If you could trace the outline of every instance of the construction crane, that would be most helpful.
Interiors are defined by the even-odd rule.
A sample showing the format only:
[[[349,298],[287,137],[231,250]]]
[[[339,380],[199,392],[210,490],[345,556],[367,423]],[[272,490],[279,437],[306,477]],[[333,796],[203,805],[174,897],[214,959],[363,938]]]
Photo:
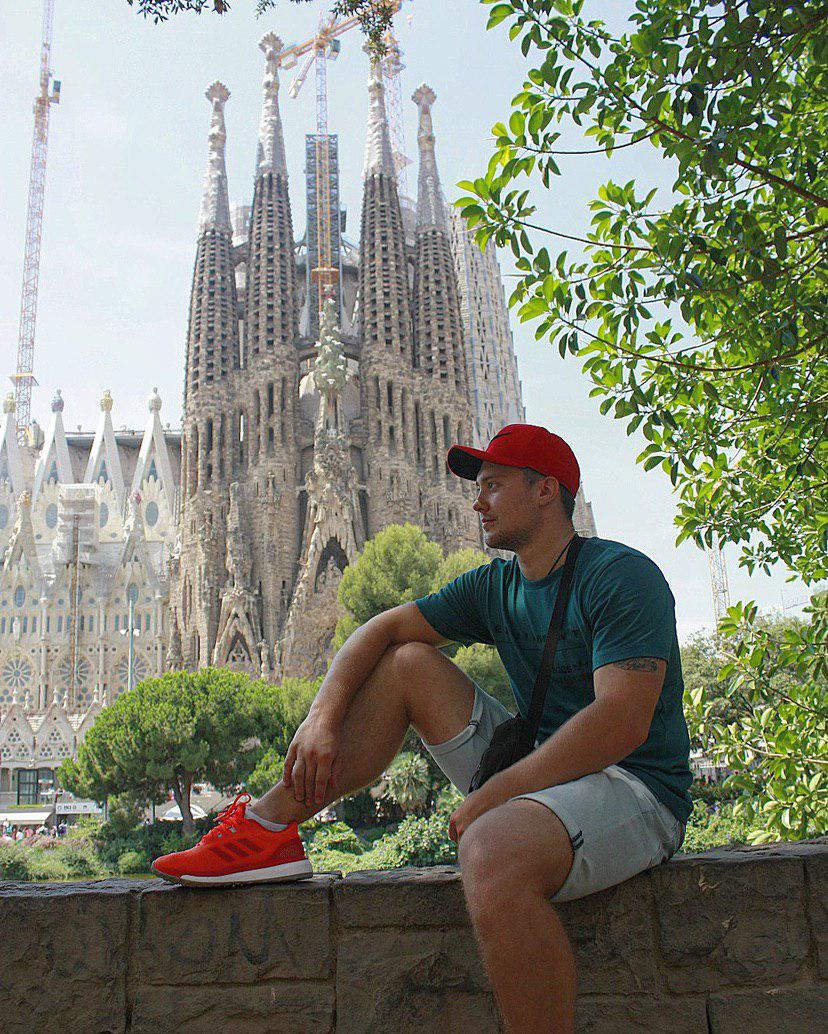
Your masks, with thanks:
[[[316,86],[316,116],[315,151],[317,242],[317,264],[311,271],[311,279],[317,286],[318,312],[322,312],[326,299],[332,295],[339,278],[339,269],[333,265],[333,246],[330,204],[330,142],[328,130],[327,61],[337,59],[341,49],[340,37],[360,24],[357,17],[343,18],[331,13],[327,18],[321,16],[316,34],[311,38],[284,48],[278,56],[279,66],[288,70],[296,65],[300,57],[304,59],[288,90],[290,97],[297,98],[312,66],[315,62]],[[395,168],[400,182],[400,171],[410,162],[404,154],[401,108],[399,101],[399,74],[404,67],[398,42],[389,31],[384,38],[387,50],[382,63],[387,92],[392,99],[389,115],[392,143],[395,147]],[[402,0],[390,0],[395,14],[402,5]]]
[[[36,382],[33,371],[36,315],[45,189],[45,183],[50,107],[60,99],[60,81],[54,80],[51,68],[51,55],[55,0],[44,0],[41,42],[39,92],[34,101],[34,127],[30,171],[21,307],[16,373],[11,378],[15,388],[15,395],[18,441],[23,445],[31,420],[31,391]]]
[[[726,615],[727,609],[731,606],[727,569],[721,542],[715,538],[712,546],[706,546],[705,550],[707,554],[711,584],[715,620],[717,628],[720,620]]]

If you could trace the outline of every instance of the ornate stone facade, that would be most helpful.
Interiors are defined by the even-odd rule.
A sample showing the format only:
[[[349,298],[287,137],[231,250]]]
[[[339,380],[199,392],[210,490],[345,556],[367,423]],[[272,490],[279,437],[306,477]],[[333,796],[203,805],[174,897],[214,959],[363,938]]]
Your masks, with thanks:
[[[413,94],[420,113],[420,177],[415,233],[406,238],[389,135],[382,76],[373,66],[370,79],[359,250],[336,232],[339,276],[328,312],[317,320],[316,243],[294,242],[286,157],[278,102],[280,41],[271,34],[262,39],[265,67],[256,177],[250,214],[241,209],[231,225],[224,168],[226,88],[217,83],[207,92],[213,108],[188,334],[182,455],[181,540],[172,600],[174,646],[169,659],[189,665],[230,664],[279,676],[324,673],[330,660],[330,643],[337,618],[336,587],[343,571],[373,534],[391,522],[416,521],[447,550],[482,544],[471,503],[473,488],[450,475],[444,457],[452,442],[474,440],[474,413],[470,397],[468,362],[447,210],[438,178],[431,110],[436,95],[425,85]]]
[[[319,249],[314,233],[295,240],[279,100],[278,37],[269,33],[261,42],[265,65],[252,204],[230,209],[225,161],[227,87],[216,81],[205,93],[210,105],[207,164],[200,210],[186,344],[182,432],[163,430],[155,393],[145,433],[113,431],[110,394],[105,393],[97,432],[66,434],[59,392],[46,436],[34,424],[29,447],[18,448],[12,403],[7,402],[0,440],[0,545],[6,552],[0,582],[0,791],[14,796],[17,769],[53,768],[77,743],[98,710],[126,687],[129,597],[134,596],[135,680],[178,666],[226,665],[268,678],[324,673],[331,658],[330,641],[341,610],[335,597],[339,579],[369,538],[391,522],[415,522],[446,550],[482,545],[470,485],[452,476],[444,461],[453,442],[486,442],[501,424],[525,418],[500,275],[492,249],[477,254],[446,207],[437,168],[432,110],[436,94],[423,83],[411,97],[419,109],[419,175],[416,213],[401,210],[380,73],[371,68],[359,245],[348,240],[338,219],[338,182],[331,186],[334,259],[340,274],[320,320],[315,273]],[[311,136],[306,147],[309,211],[313,214],[317,141]],[[588,505],[579,495],[576,522],[586,534],[595,534]],[[328,146],[332,175],[338,175],[336,137]]]
[[[24,791],[18,780],[21,770],[29,780],[48,781],[59,762],[72,753],[98,711],[127,687],[129,674],[129,634],[133,639],[133,676],[136,681],[162,670],[168,637],[168,562],[175,546],[180,434],[161,427],[161,400],[154,392],[149,401],[149,417],[144,432],[115,432],[112,420],[113,397],[104,392],[96,433],[67,433],[63,423],[64,401],[58,391],[52,404],[52,418],[46,434],[33,422],[27,446],[18,446],[13,397],[6,399],[0,438],[0,548],[3,552],[0,597],[0,803],[17,803],[20,788],[23,803],[33,803],[34,788]]]

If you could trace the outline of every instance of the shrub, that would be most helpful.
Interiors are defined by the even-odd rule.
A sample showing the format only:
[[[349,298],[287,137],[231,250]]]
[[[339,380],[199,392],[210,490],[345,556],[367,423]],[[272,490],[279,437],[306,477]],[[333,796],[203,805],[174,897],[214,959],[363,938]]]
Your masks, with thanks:
[[[32,879],[28,855],[25,853],[27,849],[14,844],[0,844],[0,875],[4,880],[23,881],[28,881]]]
[[[130,850],[125,852],[119,857],[117,865],[118,870],[121,875],[130,875],[145,874],[151,872],[151,860],[145,852],[141,851]]]
[[[448,836],[448,826],[446,816],[436,812],[427,818],[409,817],[402,822],[396,831],[381,838],[370,851],[362,855],[360,868],[382,868],[408,866],[425,866],[456,863],[457,858],[456,847]]]
[[[733,810],[733,806],[728,804],[720,805],[718,811],[706,808],[703,804],[697,803],[687,827],[685,839],[681,849],[683,853],[707,850],[716,847],[748,844],[749,835],[756,830],[756,826],[744,818],[735,816]]]

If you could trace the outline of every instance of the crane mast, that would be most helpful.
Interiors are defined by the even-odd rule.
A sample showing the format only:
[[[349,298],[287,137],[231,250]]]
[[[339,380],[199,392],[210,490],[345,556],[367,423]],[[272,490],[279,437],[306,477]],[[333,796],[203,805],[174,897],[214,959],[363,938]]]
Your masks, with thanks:
[[[338,37],[360,24],[357,17],[344,18],[333,14],[321,19],[316,34],[309,39],[284,48],[278,56],[279,67],[287,69],[296,65],[299,57],[305,58],[289,88],[289,96],[297,97],[312,65],[315,61],[316,87],[315,179],[317,248],[316,264],[311,271],[311,278],[317,289],[317,308],[321,315],[326,299],[334,294],[340,271],[333,263],[333,239],[331,222],[330,141],[328,130],[327,61],[338,56],[341,45]],[[399,76],[404,66],[401,58],[402,52],[394,36],[389,31],[385,38],[388,49],[383,64],[383,74],[390,103],[388,113],[398,180],[402,194],[406,194],[405,168],[409,163],[405,150],[400,95]],[[391,0],[395,14],[400,8],[403,0]]]
[[[714,539],[712,546],[705,547],[708,560],[715,621],[717,626],[719,622],[725,615],[731,604],[727,571],[721,540]]]
[[[33,371],[36,315],[44,203],[50,106],[60,100],[60,82],[52,78],[51,55],[55,0],[44,0],[41,42],[39,92],[34,102],[34,127],[30,171],[23,277],[16,372],[12,377],[15,390],[18,441],[23,444],[31,419],[31,391],[36,382]]]

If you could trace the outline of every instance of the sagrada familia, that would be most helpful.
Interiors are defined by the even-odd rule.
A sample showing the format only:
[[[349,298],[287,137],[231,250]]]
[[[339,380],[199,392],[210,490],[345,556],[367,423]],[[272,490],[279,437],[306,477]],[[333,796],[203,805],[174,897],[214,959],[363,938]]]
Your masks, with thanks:
[[[436,93],[424,84],[417,89],[419,170],[416,207],[399,193],[380,68],[371,64],[359,244],[349,241],[339,199],[337,137],[329,137],[331,257],[337,272],[320,314],[314,272],[320,265],[316,181],[319,140],[306,139],[307,231],[298,240],[294,232],[279,99],[278,36],[262,39],[265,67],[252,204],[230,208],[226,170],[225,85],[215,82],[206,93],[212,112],[186,339],[183,427],[177,432],[161,425],[161,400],[153,390],[144,433],[114,431],[112,397],[105,391],[96,433],[66,432],[59,391],[45,433],[33,422],[25,445],[18,446],[13,397],[6,399],[0,438],[0,727],[0,799],[26,803],[62,759],[72,754],[97,714],[132,682],[170,668],[222,665],[270,679],[324,673],[330,660],[339,580],[369,538],[391,523],[415,522],[446,551],[483,545],[472,504],[474,487],[449,473],[444,456],[453,441],[485,445],[502,424],[526,420],[504,294],[494,249],[480,250],[444,198],[436,162],[432,110]],[[582,535],[596,534],[590,505],[579,492],[574,521]]]

